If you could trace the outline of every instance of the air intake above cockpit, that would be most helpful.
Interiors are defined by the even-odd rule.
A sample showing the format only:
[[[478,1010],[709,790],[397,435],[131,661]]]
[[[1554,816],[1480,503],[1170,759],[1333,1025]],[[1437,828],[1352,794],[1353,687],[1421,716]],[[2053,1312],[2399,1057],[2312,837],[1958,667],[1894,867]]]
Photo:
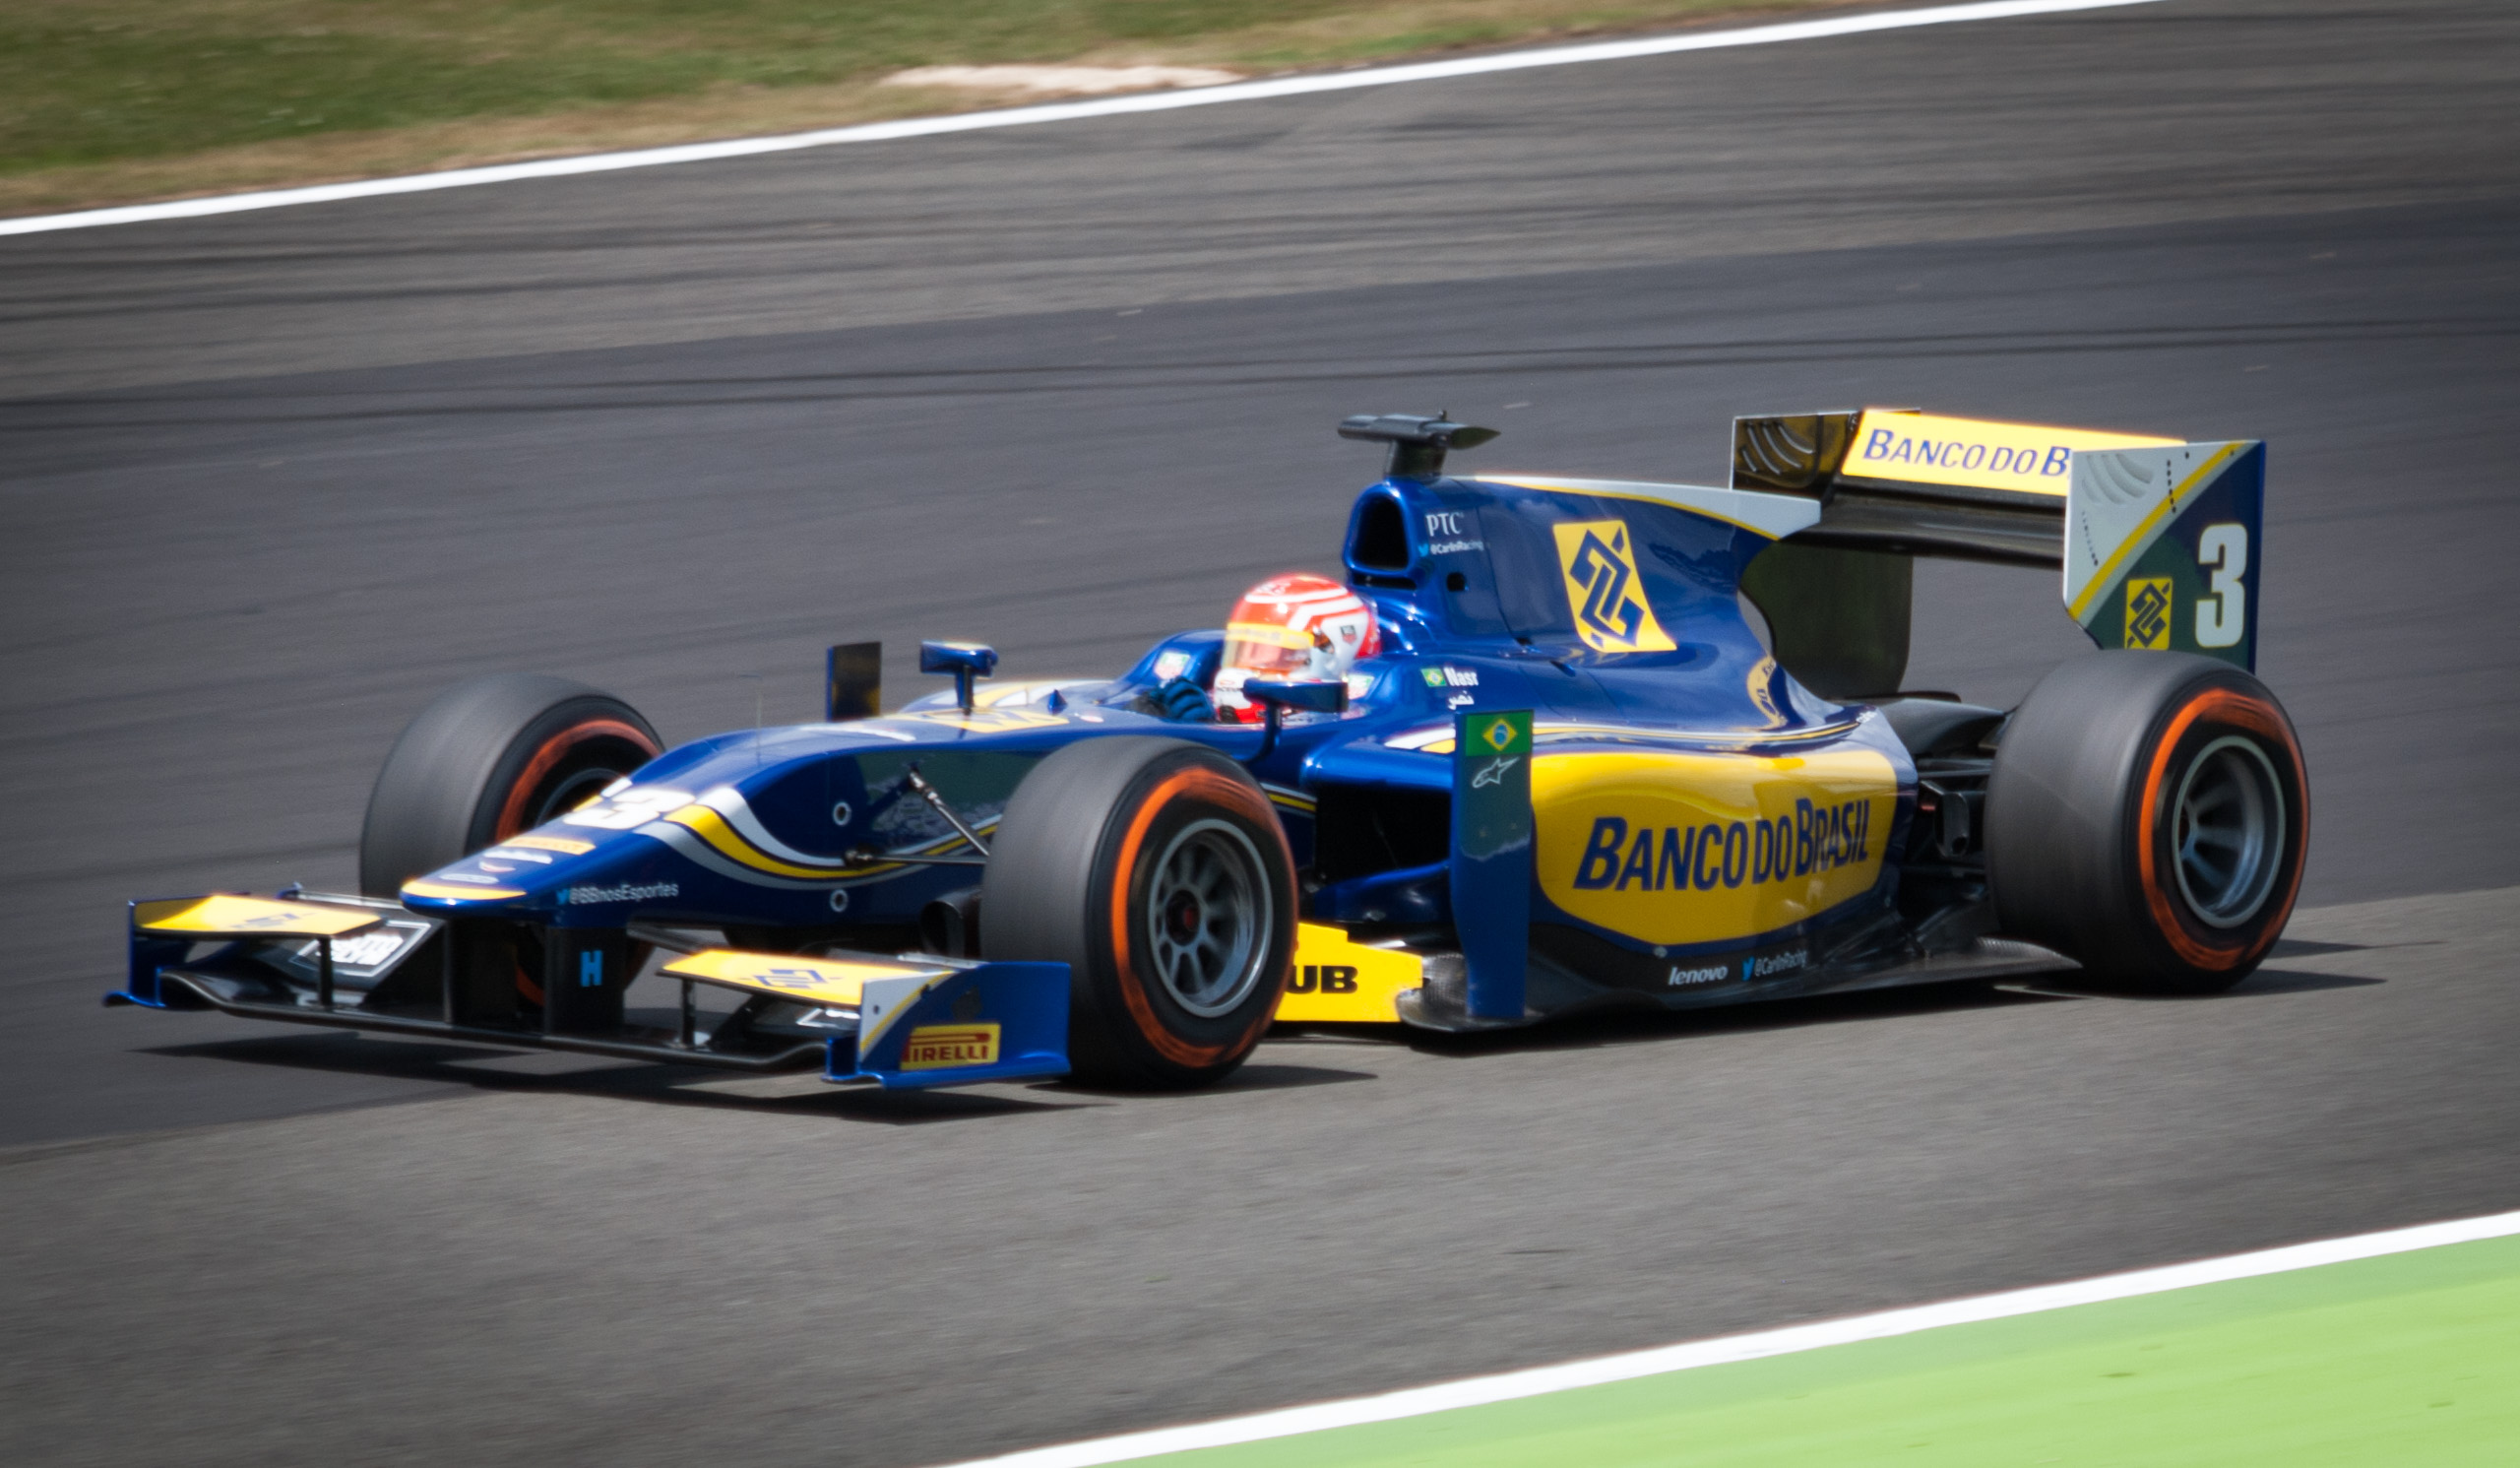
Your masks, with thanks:
[[[1394,479],[1429,479],[1441,476],[1448,450],[1473,448],[1499,437],[1499,430],[1452,421],[1446,415],[1353,415],[1342,421],[1337,431],[1344,438],[1391,443],[1392,447],[1384,477]]]

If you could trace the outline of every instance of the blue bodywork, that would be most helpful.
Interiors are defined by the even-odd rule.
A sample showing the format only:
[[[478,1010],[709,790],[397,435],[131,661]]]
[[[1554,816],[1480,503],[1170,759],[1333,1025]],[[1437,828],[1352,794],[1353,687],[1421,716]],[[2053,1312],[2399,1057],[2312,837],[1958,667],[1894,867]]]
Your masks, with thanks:
[[[1082,738],[1151,734],[1203,742],[1247,765],[1271,796],[1307,887],[1306,918],[1476,946],[1456,912],[1458,846],[1438,808],[1452,800],[1458,761],[1443,755],[1463,713],[1528,711],[1539,753],[1642,750],[1748,755],[1868,748],[1896,772],[1896,817],[1869,835],[1876,851],[1900,852],[1916,796],[1916,765],[1878,711],[1816,697],[1775,663],[1742,609],[1741,573],[1778,536],[1721,513],[1728,491],[1403,476],[1369,486],[1353,510],[1343,556],[1349,582],[1379,619],[1380,653],[1354,665],[1345,713],[1289,716],[1277,736],[1250,725],[1170,722],[1144,711],[1168,679],[1213,680],[1224,635],[1204,630],[1167,637],[1116,679],[1027,686],[966,713],[953,694],[930,695],[885,717],[717,734],[669,750],[588,808],[414,882],[404,900],[415,912],[497,917],[556,928],[620,928],[632,921],[826,932],[907,932],[929,904],[976,886],[977,866],[884,861],[970,852],[946,818],[910,786],[914,766],[959,817],[983,835],[1040,756]],[[1528,840],[1519,866],[1536,960],[1532,1005],[1559,1010],[1606,989],[1696,1001],[1815,988],[1917,955],[1916,945],[1883,927],[1899,889],[1899,861],[1883,860],[1871,888],[1790,925],[1696,945],[1658,944],[1572,914],[1531,877]],[[1623,565],[1567,560],[1562,530],[1616,520],[1634,537]],[[1682,960],[1742,959],[1742,978],[1670,992]],[[1360,856],[1352,827],[1391,812],[1437,811]],[[1635,630],[1640,597],[1670,646],[1605,651]],[[1824,964],[1815,935],[1874,933]],[[1763,985],[1758,956],[1796,947],[1803,955]]]

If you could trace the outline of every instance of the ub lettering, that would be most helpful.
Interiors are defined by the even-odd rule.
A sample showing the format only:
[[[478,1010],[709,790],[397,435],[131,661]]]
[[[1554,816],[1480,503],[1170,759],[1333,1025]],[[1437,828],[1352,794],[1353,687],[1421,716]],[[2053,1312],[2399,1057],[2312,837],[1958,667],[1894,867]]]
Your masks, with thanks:
[[[1344,994],[1357,992],[1357,968],[1344,965],[1302,965],[1289,980],[1286,990],[1291,993]]]

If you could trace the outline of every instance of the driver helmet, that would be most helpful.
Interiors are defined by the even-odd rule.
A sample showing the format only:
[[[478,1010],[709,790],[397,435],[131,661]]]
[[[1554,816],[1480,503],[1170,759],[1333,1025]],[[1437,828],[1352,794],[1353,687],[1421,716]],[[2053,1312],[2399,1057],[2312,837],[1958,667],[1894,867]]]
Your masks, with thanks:
[[[1223,657],[1214,689],[1219,720],[1258,723],[1263,713],[1240,692],[1248,678],[1299,681],[1342,679],[1356,660],[1379,652],[1379,637],[1372,611],[1350,588],[1316,574],[1289,573],[1264,581],[1247,592],[1230,611]]]

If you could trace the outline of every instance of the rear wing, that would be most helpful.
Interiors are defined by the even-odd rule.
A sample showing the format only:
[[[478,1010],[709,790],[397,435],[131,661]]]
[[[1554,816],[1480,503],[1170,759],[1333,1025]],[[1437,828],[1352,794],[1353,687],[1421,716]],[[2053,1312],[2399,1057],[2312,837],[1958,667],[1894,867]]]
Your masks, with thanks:
[[[2198,443],[2103,431],[1949,417],[1906,410],[1867,410],[1735,418],[1732,487],[1817,500],[1821,515],[1743,584],[1774,623],[1796,621],[1788,604],[1828,605],[1825,625],[1776,626],[1781,637],[1806,645],[1819,660],[1862,635],[1856,622],[1895,620],[1904,643],[1908,579],[1874,569],[1880,556],[1928,555],[2058,568],[2067,610],[2100,647],[2189,651],[2254,670],[2257,554],[2262,516],[2264,447],[2255,441]],[[1878,607],[1856,607],[1844,589],[1851,579],[1877,586]],[[1849,660],[1869,665],[1855,682],[1897,676],[1887,656]],[[1804,553],[1811,550],[1875,552],[1863,557]]]

